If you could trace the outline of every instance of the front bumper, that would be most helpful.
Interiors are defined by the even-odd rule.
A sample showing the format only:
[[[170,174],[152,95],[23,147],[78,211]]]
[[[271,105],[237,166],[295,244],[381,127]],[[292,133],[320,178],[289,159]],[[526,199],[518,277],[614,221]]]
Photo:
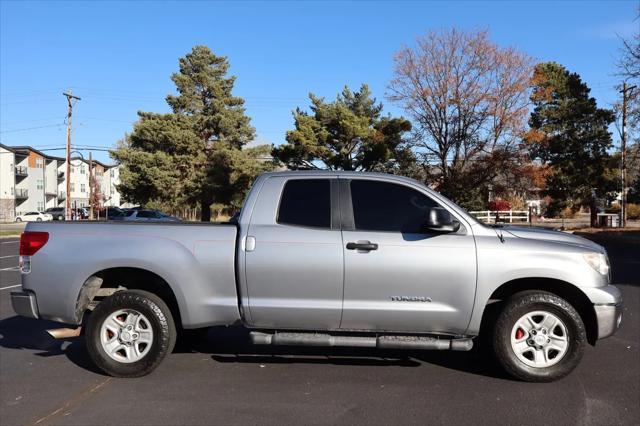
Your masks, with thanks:
[[[34,293],[27,291],[20,291],[18,292],[11,292],[11,300],[12,306],[14,310],[18,315],[27,317],[32,318],[39,318],[39,315],[36,297]]]
[[[623,303],[621,291],[615,285],[608,285],[600,287],[581,288],[593,304],[596,318],[598,334],[596,338],[601,339],[613,335],[620,326],[622,318]]]
[[[622,301],[616,304],[600,305],[594,305],[598,328],[598,339],[602,339],[610,336],[614,334],[620,326],[622,319],[622,310],[623,306]]]

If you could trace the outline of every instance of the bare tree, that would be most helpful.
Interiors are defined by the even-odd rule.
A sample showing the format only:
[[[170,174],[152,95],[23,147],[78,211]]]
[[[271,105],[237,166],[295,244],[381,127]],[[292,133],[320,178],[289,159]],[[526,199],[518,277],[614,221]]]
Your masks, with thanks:
[[[628,39],[622,38],[621,54],[616,64],[618,70],[617,74],[626,81],[636,86],[635,90],[631,90],[628,95],[628,123],[631,136],[630,140],[634,140],[633,136],[637,133],[640,127],[640,64],[640,29]],[[640,7],[638,7],[638,14],[634,20],[640,24]],[[619,116],[621,105],[616,105],[615,108]]]
[[[529,101],[528,97],[533,61],[529,56],[512,48],[502,48],[489,41],[487,30],[468,33],[456,29],[437,32],[433,31],[417,39],[415,46],[402,48],[395,54],[395,75],[388,87],[388,97],[402,106],[413,120],[416,152],[428,171],[428,180],[442,192],[459,202],[469,205],[472,194],[492,181],[501,171],[514,166],[520,159],[520,138],[525,127]]]

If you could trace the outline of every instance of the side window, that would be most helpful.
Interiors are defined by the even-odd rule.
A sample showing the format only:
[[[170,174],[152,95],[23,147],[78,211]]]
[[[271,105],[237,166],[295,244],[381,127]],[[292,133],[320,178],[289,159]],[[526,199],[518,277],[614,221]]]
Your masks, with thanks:
[[[298,179],[296,180],[289,180],[285,185],[280,202],[277,219],[277,223],[292,225],[323,228],[331,228],[331,214],[330,179]]]
[[[149,211],[138,211],[137,217],[142,218],[153,218],[154,216],[153,212]]]
[[[355,228],[359,230],[413,233],[423,233],[428,209],[439,206],[436,202],[422,193],[408,187],[392,183],[362,180],[352,180],[350,184]]]

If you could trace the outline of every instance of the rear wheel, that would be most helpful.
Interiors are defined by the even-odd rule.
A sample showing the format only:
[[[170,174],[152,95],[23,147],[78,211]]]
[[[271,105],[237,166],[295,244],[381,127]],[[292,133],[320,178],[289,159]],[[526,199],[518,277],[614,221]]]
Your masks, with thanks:
[[[176,339],[176,330],[170,310],[160,298],[151,293],[138,290],[117,292],[99,303],[90,316],[86,332],[86,342],[88,351],[95,364],[106,373],[116,377],[139,377],[148,374],[156,368],[168,353],[172,352]]]
[[[556,380],[569,374],[578,364],[582,358],[586,336],[584,325],[577,311],[565,300],[553,294],[540,291],[527,291],[515,295],[508,300],[496,323],[493,336],[493,348],[498,361],[509,374],[522,380],[536,382],[546,382]]]
[[[37,219],[36,217],[36,221],[40,222],[41,220],[42,222],[42,219],[38,217]]]
[[[16,222],[22,222],[22,219],[19,217],[17,217],[16,220]]]

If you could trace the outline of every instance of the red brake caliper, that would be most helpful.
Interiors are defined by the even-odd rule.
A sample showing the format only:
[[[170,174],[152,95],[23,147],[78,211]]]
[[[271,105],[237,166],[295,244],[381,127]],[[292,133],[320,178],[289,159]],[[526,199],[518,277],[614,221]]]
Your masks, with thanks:
[[[518,340],[523,338],[524,336],[524,331],[520,328],[518,328],[516,332],[516,336],[515,336]]]

